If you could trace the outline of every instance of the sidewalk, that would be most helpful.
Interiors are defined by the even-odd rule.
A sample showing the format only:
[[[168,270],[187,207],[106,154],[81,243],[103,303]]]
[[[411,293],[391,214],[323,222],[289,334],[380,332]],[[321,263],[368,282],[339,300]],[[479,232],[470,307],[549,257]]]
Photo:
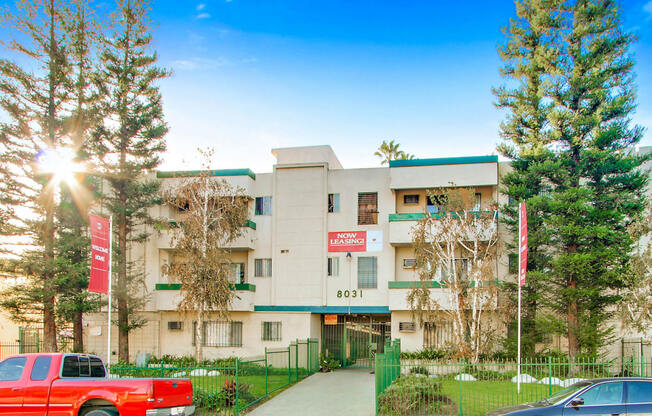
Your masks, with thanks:
[[[292,416],[296,415],[327,416],[341,415],[350,416],[375,416],[374,391],[375,386],[374,375],[369,373],[368,369],[355,369],[353,370],[339,370],[329,373],[317,373],[311,376],[279,394],[247,414],[253,416]]]

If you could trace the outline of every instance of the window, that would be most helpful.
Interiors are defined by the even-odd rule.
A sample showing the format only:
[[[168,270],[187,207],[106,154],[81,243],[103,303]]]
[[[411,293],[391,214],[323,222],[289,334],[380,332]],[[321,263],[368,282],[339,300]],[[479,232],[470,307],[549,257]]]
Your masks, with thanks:
[[[281,341],[281,330],[282,322],[278,321],[276,322],[262,322],[262,341]]]
[[[230,266],[231,272],[228,280],[232,283],[245,283],[245,263],[231,263]]]
[[[272,197],[270,196],[266,196],[262,197],[255,197],[255,215],[272,215],[272,205],[271,201]]]
[[[445,212],[445,209],[448,204],[448,195],[444,194],[440,194],[436,195],[430,195],[427,199],[426,208],[428,213],[432,214],[441,213]]]
[[[106,377],[105,368],[102,362],[99,358],[95,357],[90,357],[91,377]]]
[[[0,381],[16,381],[21,379],[24,369],[26,362],[26,357],[13,357],[0,362]]]
[[[329,257],[328,260],[328,276],[333,276],[335,277],[339,276],[339,257]]]
[[[62,372],[61,377],[79,377],[79,361],[77,356],[65,356],[62,367]]]
[[[412,269],[416,267],[416,259],[406,258],[407,259],[403,259],[403,268],[406,269]]]
[[[628,398],[627,403],[650,403],[652,396],[652,382],[643,382],[638,381],[634,382],[628,382],[627,391]]]
[[[254,277],[268,277],[272,276],[272,259],[255,259],[255,272]]]
[[[79,364],[79,376],[82,377],[90,377],[90,362],[89,357],[85,356],[78,356]]]
[[[47,377],[50,369],[51,361],[51,357],[47,356],[40,356],[42,357],[37,357],[34,363],[30,377],[30,379],[34,381],[38,381],[45,380]]]
[[[404,204],[418,204],[419,202],[419,195],[417,194],[408,194],[403,196]]]
[[[340,212],[340,194],[336,194],[330,193],[332,194],[328,194],[328,211],[329,213],[333,213]]]
[[[452,326],[448,323],[443,323],[425,322],[423,330],[423,348],[445,348],[452,340]]]
[[[202,338],[203,346],[214,347],[242,347],[242,322],[238,321],[224,322],[226,321],[205,321],[203,325]],[[197,322],[193,322],[193,332],[192,345],[195,345],[196,341],[196,336]]]
[[[377,288],[377,257],[358,257],[358,289],[371,288]]]
[[[508,256],[508,270],[510,274],[517,274],[518,272],[518,254],[516,253],[509,253]]]
[[[481,193],[475,193],[475,201],[473,209],[473,211],[479,212],[481,209],[481,203],[482,197]]]
[[[580,396],[584,401],[584,406],[597,405],[622,404],[623,388],[624,382],[608,382],[606,383],[599,384],[580,395]]]
[[[469,270],[469,262],[467,258],[455,258],[453,264],[449,265],[448,267],[444,267],[444,264],[440,265],[440,279],[442,280],[453,279],[454,277],[459,280],[465,280],[468,278]],[[455,275],[452,274],[453,268],[455,266]]]
[[[378,212],[377,193],[358,193],[358,224],[361,225],[377,224]]]

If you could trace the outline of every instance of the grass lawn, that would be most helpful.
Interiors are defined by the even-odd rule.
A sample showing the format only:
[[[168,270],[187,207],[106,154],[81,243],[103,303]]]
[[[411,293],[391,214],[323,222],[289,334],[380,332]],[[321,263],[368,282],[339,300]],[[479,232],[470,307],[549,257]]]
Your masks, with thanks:
[[[225,384],[226,378],[235,382],[235,376],[229,375],[222,375],[218,376],[196,376],[190,377],[195,388],[199,388],[210,391],[220,391]],[[265,375],[250,375],[246,376],[238,376],[238,383],[245,383],[251,386],[251,391],[256,398],[264,396],[266,392],[265,379]],[[269,392],[288,384],[288,374],[283,375],[268,375],[267,379],[268,383],[267,388]]]
[[[488,411],[521,403],[537,401],[549,395],[549,389],[548,385],[535,384],[521,384],[521,391],[519,395],[517,392],[517,385],[509,381],[467,381],[443,380],[442,385],[443,393],[459,405],[461,404],[463,415],[468,416],[484,415]],[[561,389],[559,386],[552,386],[553,393]]]

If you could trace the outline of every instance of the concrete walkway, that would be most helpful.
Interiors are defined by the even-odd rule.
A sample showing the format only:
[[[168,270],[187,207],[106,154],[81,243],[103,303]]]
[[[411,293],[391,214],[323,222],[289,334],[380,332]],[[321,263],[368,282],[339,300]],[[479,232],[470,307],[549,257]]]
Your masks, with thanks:
[[[326,416],[342,415],[347,416],[375,416],[374,392],[375,384],[374,375],[369,373],[369,369],[347,369],[328,373],[317,373],[300,382],[267,401],[249,413],[250,416],[293,416],[297,415]]]

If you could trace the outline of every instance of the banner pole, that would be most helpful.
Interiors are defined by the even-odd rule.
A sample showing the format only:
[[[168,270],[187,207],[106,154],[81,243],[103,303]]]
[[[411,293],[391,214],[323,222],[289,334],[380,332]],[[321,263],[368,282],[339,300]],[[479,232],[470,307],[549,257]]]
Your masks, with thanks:
[[[108,307],[107,340],[107,369],[111,367],[109,366],[111,359],[111,323],[112,301],[112,239],[113,235],[112,230],[112,216],[109,216],[109,253],[108,276]]]
[[[518,271],[519,269],[518,278],[518,319],[517,342],[517,394],[520,394],[521,374],[521,261],[522,251],[521,247],[522,241],[522,224],[521,226],[522,218],[522,210],[519,205],[519,243],[518,247],[519,251],[518,260]]]

